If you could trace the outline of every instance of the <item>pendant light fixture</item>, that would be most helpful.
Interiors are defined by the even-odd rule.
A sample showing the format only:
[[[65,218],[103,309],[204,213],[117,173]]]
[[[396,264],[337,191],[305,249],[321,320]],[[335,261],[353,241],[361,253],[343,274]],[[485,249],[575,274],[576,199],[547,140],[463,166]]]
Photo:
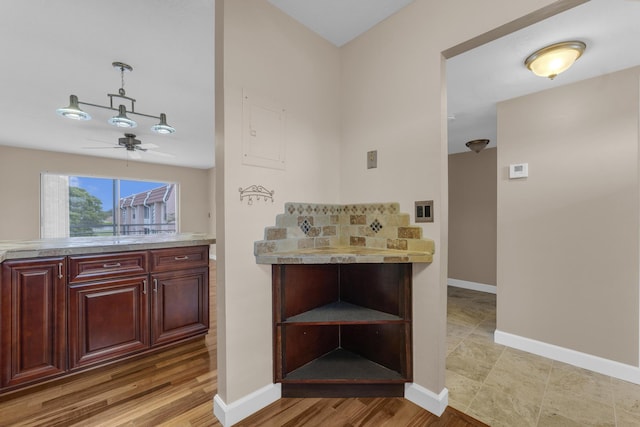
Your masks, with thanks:
[[[84,105],[117,111],[118,114],[112,117],[108,121],[109,124],[122,128],[133,128],[137,127],[137,123],[126,115],[128,114],[157,119],[160,122],[150,127],[152,131],[162,134],[171,134],[177,131],[173,127],[167,124],[166,114],[162,113],[158,116],[137,112],[135,110],[135,99],[127,96],[124,87],[124,75],[126,70],[130,72],[134,69],[129,65],[121,62],[113,62],[112,66],[120,71],[121,75],[121,86],[118,91],[118,94],[107,94],[110,102],[108,106],[101,105],[79,101],[77,95],[70,95],[70,104],[66,107],[57,109],[56,112],[60,115],[67,118],[78,120],[90,120],[92,116],[80,109],[79,105]],[[130,107],[127,111],[126,105],[119,102],[126,102],[130,103]],[[116,98],[116,106],[114,106],[114,98]]]
[[[581,41],[567,41],[547,46],[538,50],[527,57],[524,63],[526,67],[536,75],[553,79],[559,74],[565,71],[572,66],[575,61],[580,58],[586,48],[586,44]]]

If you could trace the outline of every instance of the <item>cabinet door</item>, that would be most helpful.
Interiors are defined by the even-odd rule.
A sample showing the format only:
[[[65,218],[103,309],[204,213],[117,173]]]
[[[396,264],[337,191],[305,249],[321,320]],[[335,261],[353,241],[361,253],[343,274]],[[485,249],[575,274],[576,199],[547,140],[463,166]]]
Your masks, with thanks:
[[[152,345],[158,345],[205,333],[209,330],[209,296],[208,267],[194,269],[152,274],[151,313],[152,325],[151,329]]]
[[[72,369],[119,357],[149,348],[148,276],[144,275],[128,278],[107,280],[69,286],[69,340],[70,364]]]
[[[28,261],[7,261],[2,264],[2,276],[0,280],[0,333],[1,343],[0,358],[1,362],[0,387],[9,387],[60,374],[66,370],[65,291],[64,277],[65,273],[65,258],[48,258]]]

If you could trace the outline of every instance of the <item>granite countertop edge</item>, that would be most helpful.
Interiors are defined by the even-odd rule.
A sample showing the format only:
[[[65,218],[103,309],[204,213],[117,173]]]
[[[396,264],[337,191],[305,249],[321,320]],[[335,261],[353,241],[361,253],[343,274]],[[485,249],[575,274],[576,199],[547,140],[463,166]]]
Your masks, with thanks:
[[[110,236],[88,237],[76,237],[61,239],[47,239],[24,241],[0,241],[0,262],[7,260],[91,254],[154,249],[208,245],[217,243],[215,237],[202,233],[180,233],[173,235],[139,236]]]
[[[369,252],[360,254],[356,252],[342,252],[338,250],[333,253],[314,254],[290,252],[284,253],[274,253],[259,255],[255,256],[257,264],[336,264],[363,263],[431,263],[433,260],[433,254],[429,253],[404,253],[400,250],[397,254],[387,251],[383,251],[379,254]]]

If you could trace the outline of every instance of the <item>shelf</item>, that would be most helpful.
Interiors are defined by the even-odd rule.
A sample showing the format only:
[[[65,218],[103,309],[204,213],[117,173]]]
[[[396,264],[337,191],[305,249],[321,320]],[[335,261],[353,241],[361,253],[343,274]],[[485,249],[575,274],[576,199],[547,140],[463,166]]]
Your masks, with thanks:
[[[312,361],[288,374],[283,378],[283,382],[302,382],[311,380],[315,381],[338,382],[344,381],[361,382],[402,382],[407,381],[398,372],[394,371],[351,352],[339,348],[323,356]]]
[[[288,318],[284,323],[288,324],[295,323],[344,323],[377,322],[400,322],[404,320],[398,316],[340,301],[337,301],[311,310]]]

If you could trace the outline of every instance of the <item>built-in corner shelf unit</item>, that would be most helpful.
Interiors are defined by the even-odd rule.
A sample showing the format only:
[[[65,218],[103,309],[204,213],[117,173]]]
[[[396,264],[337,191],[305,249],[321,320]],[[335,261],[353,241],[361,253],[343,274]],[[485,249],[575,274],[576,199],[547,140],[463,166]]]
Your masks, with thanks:
[[[285,205],[286,213],[278,216],[276,227],[267,228],[264,241],[256,242],[255,250],[258,263],[272,264],[274,382],[282,383],[282,397],[341,397],[404,396],[404,384],[412,381],[412,267],[414,262],[430,262],[433,252],[433,241],[421,237],[422,228],[409,226],[409,215],[399,213],[398,204],[336,205],[289,204]],[[389,246],[381,247],[381,241],[388,242]],[[356,246],[339,243],[356,242]],[[337,244],[324,246],[329,241]]]

